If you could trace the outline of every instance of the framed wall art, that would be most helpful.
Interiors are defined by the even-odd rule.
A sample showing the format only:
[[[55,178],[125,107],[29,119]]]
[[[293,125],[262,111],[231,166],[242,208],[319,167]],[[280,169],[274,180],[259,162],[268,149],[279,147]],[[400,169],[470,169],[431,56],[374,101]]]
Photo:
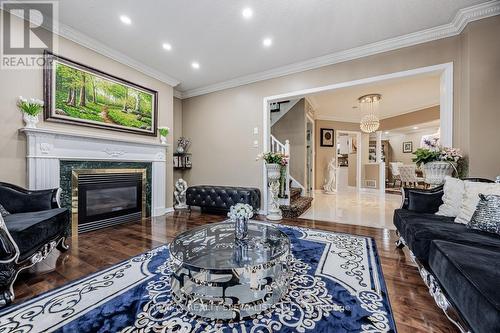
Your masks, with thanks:
[[[158,106],[158,93],[153,90],[85,65],[45,51],[44,82],[45,120],[77,124],[84,126],[99,127],[115,130],[153,136],[157,136]]]
[[[334,145],[334,130],[332,129],[321,128],[320,131],[320,146],[325,147],[333,147]]]
[[[403,153],[412,153],[413,151],[413,143],[410,141],[406,142],[403,142]]]

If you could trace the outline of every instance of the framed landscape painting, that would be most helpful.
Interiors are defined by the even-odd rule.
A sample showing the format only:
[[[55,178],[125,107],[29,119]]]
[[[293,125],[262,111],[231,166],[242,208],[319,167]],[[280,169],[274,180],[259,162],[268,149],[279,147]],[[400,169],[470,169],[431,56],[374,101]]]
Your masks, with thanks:
[[[45,56],[44,79],[45,113],[45,120],[72,123],[94,127],[103,127],[115,130],[153,136],[157,136],[157,92],[98,70],[62,57],[46,52]]]

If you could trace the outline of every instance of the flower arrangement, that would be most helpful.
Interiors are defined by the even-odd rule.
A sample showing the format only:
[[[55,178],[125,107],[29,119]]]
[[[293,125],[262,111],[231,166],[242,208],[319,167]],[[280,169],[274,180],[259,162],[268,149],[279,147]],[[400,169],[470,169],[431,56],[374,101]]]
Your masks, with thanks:
[[[259,154],[256,159],[256,160],[260,160],[260,159],[264,160],[267,164],[278,164],[282,166],[286,166],[288,163],[288,155],[282,153],[272,152],[267,152],[265,153]]]
[[[159,134],[164,137],[165,137],[169,134],[170,130],[170,128],[168,127],[160,127],[159,130]]]
[[[186,153],[191,143],[191,142],[188,138],[182,137],[181,136],[178,140],[177,145],[177,152],[180,153]]]
[[[438,144],[436,140],[429,139],[431,140],[424,140],[424,144],[427,148],[419,148],[414,152],[415,158],[412,159],[418,167],[433,162],[447,162],[452,168],[454,170],[457,177],[462,178],[467,175],[467,162],[459,148],[444,147]],[[429,170],[426,170],[427,173]]]
[[[31,116],[36,116],[43,110],[44,102],[38,99],[33,98],[27,99],[21,96],[20,95],[18,99],[17,106],[20,108],[22,112]]]
[[[424,142],[429,148],[419,148],[413,153],[416,157],[412,159],[418,166],[432,162],[438,161],[458,163],[463,157],[463,156],[458,148],[443,147],[432,143],[433,142]]]
[[[252,206],[248,204],[238,203],[238,204],[231,206],[227,216],[233,221],[236,221],[242,219],[247,220],[253,217],[254,213],[254,210]]]

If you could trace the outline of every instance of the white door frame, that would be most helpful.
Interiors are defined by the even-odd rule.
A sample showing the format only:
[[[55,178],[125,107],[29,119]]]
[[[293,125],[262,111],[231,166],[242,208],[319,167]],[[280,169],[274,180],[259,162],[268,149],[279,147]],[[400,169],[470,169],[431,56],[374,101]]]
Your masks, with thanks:
[[[311,143],[311,150],[312,154],[311,159],[311,164],[312,170],[311,177],[310,181],[312,183],[307,185],[312,188],[310,192],[314,192],[315,184],[315,154],[316,156],[315,149],[315,123],[314,119],[307,114],[306,115],[306,136],[307,134],[307,122],[309,122],[312,124]],[[307,161],[306,163],[306,169],[307,167]],[[307,172],[309,172],[308,169]]]
[[[446,63],[386,74],[355,80],[307,89],[300,90],[282,94],[269,96],[263,98],[263,147],[264,151],[268,151],[270,146],[270,132],[269,103],[285,99],[302,98],[309,94],[334,90],[349,87],[392,79],[406,77],[428,73],[440,73],[440,113],[441,143],[445,146],[452,146],[453,142],[453,62]],[[263,164],[263,197],[264,209],[267,214],[267,202],[268,196],[266,170]]]

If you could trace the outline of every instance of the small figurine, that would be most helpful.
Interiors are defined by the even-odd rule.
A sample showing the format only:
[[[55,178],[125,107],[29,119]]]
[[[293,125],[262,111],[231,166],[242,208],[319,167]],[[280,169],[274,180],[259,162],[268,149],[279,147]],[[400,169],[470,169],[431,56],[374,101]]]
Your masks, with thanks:
[[[176,190],[174,191],[174,195],[177,203],[174,208],[179,210],[183,209],[187,209],[188,207],[186,204],[186,193],[188,186],[186,181],[181,178],[179,179],[178,179],[175,185]]]

